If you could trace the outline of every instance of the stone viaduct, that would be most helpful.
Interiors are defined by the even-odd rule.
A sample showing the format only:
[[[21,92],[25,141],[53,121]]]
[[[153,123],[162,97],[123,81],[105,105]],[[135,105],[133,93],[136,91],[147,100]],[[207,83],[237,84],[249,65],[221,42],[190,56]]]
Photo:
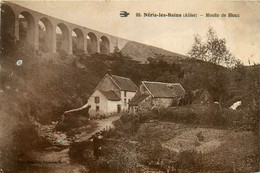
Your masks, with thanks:
[[[68,54],[73,54],[74,50],[75,49],[83,51],[87,53],[96,53],[108,54],[112,52],[116,46],[121,50],[128,41],[124,39],[117,37],[75,24],[53,17],[35,11],[10,2],[3,2],[1,6],[1,31],[1,40],[4,35],[11,35],[17,41],[23,41],[27,44],[31,46],[36,50],[40,50],[42,45],[46,52],[52,53],[56,53],[60,49],[64,51]]]

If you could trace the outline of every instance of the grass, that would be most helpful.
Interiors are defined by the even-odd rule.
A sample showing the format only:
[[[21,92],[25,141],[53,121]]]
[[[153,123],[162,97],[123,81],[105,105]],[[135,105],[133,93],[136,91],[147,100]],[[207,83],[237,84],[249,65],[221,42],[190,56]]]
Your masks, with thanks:
[[[121,157],[123,157],[123,153],[118,150],[112,150],[113,147],[118,148],[122,147],[131,152],[136,157],[133,165],[142,165],[147,167],[152,170],[163,171],[171,170],[172,171],[190,172],[195,170],[200,172],[213,171],[226,171],[231,172],[238,171],[247,172],[259,169],[257,162],[258,150],[258,134],[251,130],[237,127],[232,125],[230,129],[227,125],[234,120],[229,118],[226,124],[221,125],[213,123],[209,125],[204,124],[203,118],[208,117],[211,107],[207,106],[206,107],[193,105],[188,107],[171,108],[162,113],[162,109],[158,112],[151,112],[141,115],[135,115],[125,114],[115,124],[116,129],[104,135],[104,139],[115,140],[114,143],[106,142],[102,145],[106,154],[102,158],[102,164],[109,162],[114,166],[106,167],[106,169],[116,172],[120,172],[120,163],[116,161]],[[187,112],[198,118],[193,121],[187,121]],[[135,141],[137,145],[126,145],[126,142],[123,143],[119,141]],[[224,110],[224,116],[231,115],[230,110]],[[242,115],[243,110],[239,111],[236,119]],[[158,113],[162,116],[166,115],[167,117],[158,118]],[[171,118],[177,114],[178,119]],[[250,116],[254,116],[254,114],[247,113]],[[175,150],[178,146],[181,150]],[[247,120],[243,119],[242,122]],[[113,151],[112,153],[108,151]]]
[[[224,171],[243,172],[255,172],[259,171],[259,164],[258,166],[259,159],[258,140],[258,136],[251,132],[246,131],[242,132],[227,131],[222,137],[223,137],[223,141],[225,141],[225,143],[218,148],[213,152],[209,153],[205,155],[204,160],[207,164],[206,163],[207,167],[204,169],[207,171],[219,171],[226,170]],[[214,165],[214,167],[210,167],[209,165]]]

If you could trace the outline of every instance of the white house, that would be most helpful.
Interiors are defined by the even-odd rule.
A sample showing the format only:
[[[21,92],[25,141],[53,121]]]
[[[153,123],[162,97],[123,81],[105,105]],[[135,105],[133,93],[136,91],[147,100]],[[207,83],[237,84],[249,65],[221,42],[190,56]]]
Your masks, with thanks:
[[[184,98],[185,94],[185,91],[181,84],[177,83],[170,83],[156,82],[142,81],[142,83],[139,88],[134,97],[131,101],[129,105],[130,105],[130,110],[132,113],[141,112],[145,112],[154,108],[165,108],[174,105],[178,105],[180,100],[180,99]]]
[[[107,115],[117,113],[119,113],[123,111],[128,111],[129,109],[129,103],[130,101],[134,96],[138,88],[131,80],[130,78],[122,77],[114,75],[108,75],[107,73],[95,89],[92,95],[91,95],[88,100],[88,105],[92,106],[89,110],[89,114],[90,116],[94,116],[98,114],[101,115]]]

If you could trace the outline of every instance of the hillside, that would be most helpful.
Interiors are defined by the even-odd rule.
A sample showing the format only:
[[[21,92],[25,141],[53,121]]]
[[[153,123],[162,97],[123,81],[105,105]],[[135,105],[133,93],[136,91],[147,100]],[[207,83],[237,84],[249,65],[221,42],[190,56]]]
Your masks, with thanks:
[[[257,96],[257,87],[254,85],[259,83],[259,67],[245,68],[231,70],[205,62],[192,59],[180,59],[175,62],[169,63],[165,61],[154,61],[148,60],[148,64],[144,64],[129,60],[127,56],[122,56],[121,52],[108,55],[95,54],[91,55],[82,54],[72,55],[57,55],[52,58],[41,53],[32,51],[32,49],[21,44],[16,46],[7,46],[2,53],[3,57],[0,62],[1,66],[0,75],[0,130],[5,133],[0,135],[0,153],[10,153],[7,155],[0,155],[1,162],[0,167],[6,166],[14,169],[17,165],[12,160],[25,159],[33,159],[31,158],[24,158],[24,155],[29,153],[33,150],[42,150],[49,144],[37,136],[37,131],[30,122],[28,118],[33,117],[38,122],[42,124],[51,124],[55,121],[59,121],[64,111],[80,107],[87,102],[87,99],[104,75],[109,71],[113,74],[131,78],[138,86],[142,80],[152,81],[173,82],[180,82],[188,93],[201,89],[208,90],[212,97],[218,100],[224,95],[223,106],[228,107],[230,103],[235,100],[237,95],[241,100],[244,96],[247,100],[246,111],[254,102],[258,103],[257,97],[252,100],[253,96]],[[146,50],[146,55],[152,55],[153,51],[158,52],[166,52],[158,48],[146,46],[138,48],[137,44],[133,44],[133,52]],[[232,82],[236,89],[242,85],[244,90],[235,95],[227,91],[225,85],[229,85],[231,82],[228,78],[235,78]],[[154,58],[159,60],[164,56],[153,54]],[[17,65],[17,60],[22,60],[23,64]],[[188,95],[191,104],[193,98]],[[242,111],[241,115],[245,115]]]
[[[132,41],[130,42],[129,42],[121,49],[121,53],[125,56],[132,58],[134,60],[139,61],[143,63],[147,62],[147,58],[152,58],[157,59],[174,61],[182,59],[186,59],[187,57],[183,55],[172,52],[156,47],[143,44]]]
[[[254,94],[255,96],[256,91],[254,85],[259,83],[259,78],[256,78],[259,68],[258,66],[238,69],[237,71],[232,71],[206,62],[189,59],[184,59],[180,60],[175,63],[168,63],[164,61],[151,61],[147,64],[143,64],[133,61],[129,61],[127,57],[123,56],[119,53],[110,55],[111,56],[97,54],[91,55],[80,54],[76,56],[58,55],[53,58],[40,53],[36,54],[28,48],[19,45],[18,47],[12,48],[3,52],[3,58],[1,61],[1,90],[2,100],[8,99],[5,104],[12,100],[20,101],[29,108],[29,111],[40,121],[48,122],[59,119],[64,111],[79,107],[86,103],[89,96],[93,90],[105,74],[109,71],[113,74],[131,78],[137,86],[144,80],[150,81],[173,82],[180,82],[188,93],[200,89],[205,89],[209,91],[212,96],[218,100],[221,95],[235,97],[229,93],[224,92],[231,83],[235,88],[243,89],[238,96]],[[15,65],[18,60],[23,60],[23,64],[20,66]],[[153,51],[155,47],[144,46]],[[153,56],[157,59],[161,56]],[[155,50],[165,51],[156,48]],[[214,73],[218,69],[218,74]]]

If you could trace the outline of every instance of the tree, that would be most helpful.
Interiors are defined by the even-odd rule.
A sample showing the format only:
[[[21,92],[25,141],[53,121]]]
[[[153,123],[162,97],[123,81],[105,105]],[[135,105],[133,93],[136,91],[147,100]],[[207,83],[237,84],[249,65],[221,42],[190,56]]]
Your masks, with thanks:
[[[206,42],[202,42],[202,40],[200,36],[195,34],[194,39],[194,43],[191,49],[188,53],[188,55],[192,58],[210,62],[215,64],[224,66],[228,67],[232,67],[236,65],[238,61],[230,52],[227,48],[226,46],[226,42],[225,38],[218,38],[218,37],[215,31],[211,26],[208,30],[207,34],[207,38]]]
[[[120,51],[118,47],[116,45],[114,48],[114,53],[119,53]]]
[[[189,56],[193,58],[205,61],[207,61],[206,52],[207,54],[207,48],[205,44],[203,43],[202,42],[201,37],[199,35],[195,35],[194,38],[194,43],[191,49],[188,53]]]
[[[120,53],[120,49],[116,46],[114,48],[113,55],[115,58],[119,58],[123,56],[121,52]]]
[[[228,86],[230,84],[230,80],[229,69],[223,67],[233,68],[242,64],[239,60],[238,60],[231,54],[226,45],[226,38],[218,38],[218,37],[214,29],[210,27],[207,32],[206,37],[206,41],[203,41],[199,35],[194,35],[194,43],[192,47],[188,53],[190,57],[199,60],[205,61],[211,63],[206,63],[202,66],[196,68],[196,74],[191,75],[186,78],[186,82],[190,83],[197,88],[202,88],[207,90],[210,94],[213,100],[213,101],[217,101],[222,105],[224,95],[226,95]]]

